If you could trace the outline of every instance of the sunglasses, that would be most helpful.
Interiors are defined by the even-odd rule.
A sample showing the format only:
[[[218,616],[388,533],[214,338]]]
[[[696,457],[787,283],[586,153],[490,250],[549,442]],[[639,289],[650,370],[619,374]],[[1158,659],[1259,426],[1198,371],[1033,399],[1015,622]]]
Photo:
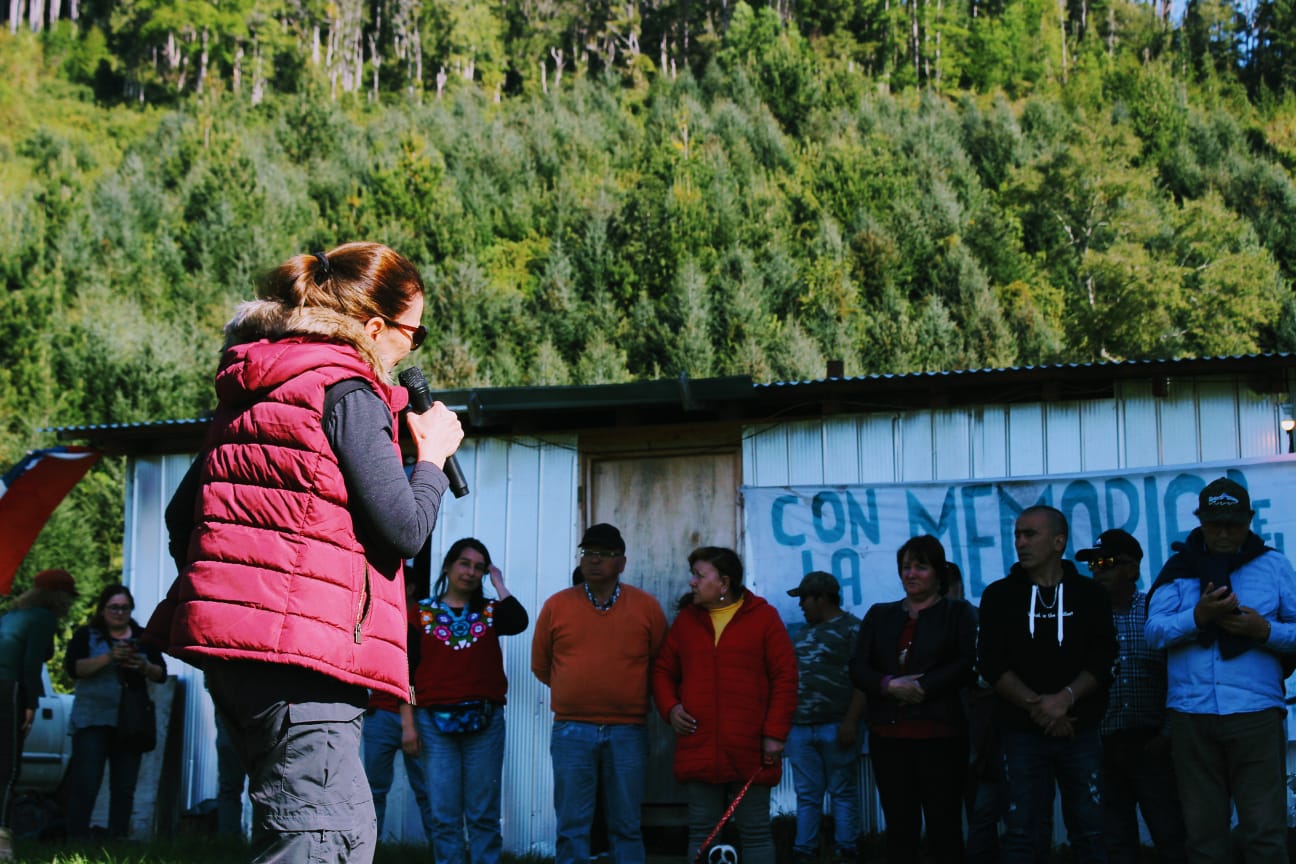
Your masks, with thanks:
[[[1092,572],[1102,572],[1130,562],[1126,560],[1118,558],[1113,556],[1089,560],[1088,565]]]
[[[417,350],[424,342],[428,334],[426,326],[420,324],[416,326],[404,324],[391,319],[382,319],[388,324],[406,333],[410,334],[411,346],[411,350]]]

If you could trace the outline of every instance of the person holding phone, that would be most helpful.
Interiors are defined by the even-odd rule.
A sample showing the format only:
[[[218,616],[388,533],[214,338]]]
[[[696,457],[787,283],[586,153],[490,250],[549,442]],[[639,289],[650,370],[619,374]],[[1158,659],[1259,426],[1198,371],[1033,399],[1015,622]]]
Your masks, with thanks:
[[[146,681],[164,682],[167,672],[161,653],[155,648],[142,646],[138,638],[140,627],[132,617],[134,597],[123,584],[106,585],[97,598],[95,612],[89,623],[77,629],[69,642],[64,661],[65,673],[77,683],[69,723],[72,733],[72,750],[68,768],[69,795],[67,821],[69,837],[84,837],[90,834],[90,819],[106,767],[109,774],[110,797],[107,836],[121,839],[130,836],[134,793],[143,753],[120,746],[115,736],[122,687],[146,687]]]
[[[1172,751],[1187,834],[1188,859],[1193,862],[1232,861],[1230,814],[1236,806],[1239,838],[1248,864],[1287,864],[1285,757],[1287,741],[1284,679],[1291,670],[1288,660],[1296,647],[1296,573],[1285,556],[1265,544],[1249,527],[1254,514],[1247,489],[1231,478],[1221,477],[1203,487],[1195,514],[1200,522],[1166,563],[1150,591],[1145,634],[1149,647],[1167,650],[1169,725]]]

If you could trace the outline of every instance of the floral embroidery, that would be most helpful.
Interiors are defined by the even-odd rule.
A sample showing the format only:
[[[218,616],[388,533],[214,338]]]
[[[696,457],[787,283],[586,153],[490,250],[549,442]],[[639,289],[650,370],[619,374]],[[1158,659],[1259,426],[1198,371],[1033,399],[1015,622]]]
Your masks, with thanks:
[[[493,623],[494,603],[489,601],[480,612],[469,611],[468,606],[456,611],[441,601],[428,598],[419,602],[419,612],[420,622],[425,632],[457,651],[471,646],[485,635]]]

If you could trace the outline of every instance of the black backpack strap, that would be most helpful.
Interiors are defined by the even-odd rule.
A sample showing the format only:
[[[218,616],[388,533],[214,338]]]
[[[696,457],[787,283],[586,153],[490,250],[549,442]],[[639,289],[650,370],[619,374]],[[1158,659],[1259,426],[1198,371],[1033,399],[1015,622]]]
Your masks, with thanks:
[[[331,416],[337,405],[344,397],[358,390],[372,388],[369,382],[362,378],[349,378],[335,383],[326,388],[323,408],[322,419],[326,421]]]

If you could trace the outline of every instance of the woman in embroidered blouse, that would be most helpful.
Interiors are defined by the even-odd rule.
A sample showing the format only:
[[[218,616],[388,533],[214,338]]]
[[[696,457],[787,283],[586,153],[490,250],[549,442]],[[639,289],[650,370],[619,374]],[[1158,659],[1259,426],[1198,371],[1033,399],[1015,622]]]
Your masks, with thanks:
[[[133,618],[134,598],[124,585],[114,584],[106,586],[98,595],[95,612],[89,623],[74,631],[65,653],[64,670],[77,683],[69,722],[72,732],[72,750],[68,770],[68,834],[74,837],[88,836],[91,815],[106,766],[109,773],[110,800],[107,829],[111,838],[129,837],[134,796],[142,754],[121,749],[114,740],[122,686],[146,687],[146,681],[160,682],[166,679],[166,668],[160,651],[138,643],[141,627]]]
[[[505,735],[504,708],[507,687],[499,636],[514,635],[527,629],[528,613],[506,588],[502,572],[492,564],[488,549],[475,538],[463,538],[452,544],[445,557],[431,597],[421,601],[411,613],[410,645],[417,709],[412,713],[421,748],[433,824],[432,846],[437,864],[496,864],[501,858],[502,840],[500,830],[501,781]],[[485,599],[481,582],[488,572],[497,599]],[[468,847],[465,855],[464,834],[467,825]]]
[[[886,822],[886,860],[895,864],[920,860],[920,832],[925,817],[931,859],[952,864],[963,861],[961,800],[968,754],[968,732],[960,693],[974,678],[976,625],[972,607],[966,601],[948,598],[949,576],[944,549],[936,538],[925,534],[908,540],[897,553],[897,564],[905,598],[896,602],[873,604],[862,621],[851,672],[855,686],[867,695],[870,724],[870,754]]]

